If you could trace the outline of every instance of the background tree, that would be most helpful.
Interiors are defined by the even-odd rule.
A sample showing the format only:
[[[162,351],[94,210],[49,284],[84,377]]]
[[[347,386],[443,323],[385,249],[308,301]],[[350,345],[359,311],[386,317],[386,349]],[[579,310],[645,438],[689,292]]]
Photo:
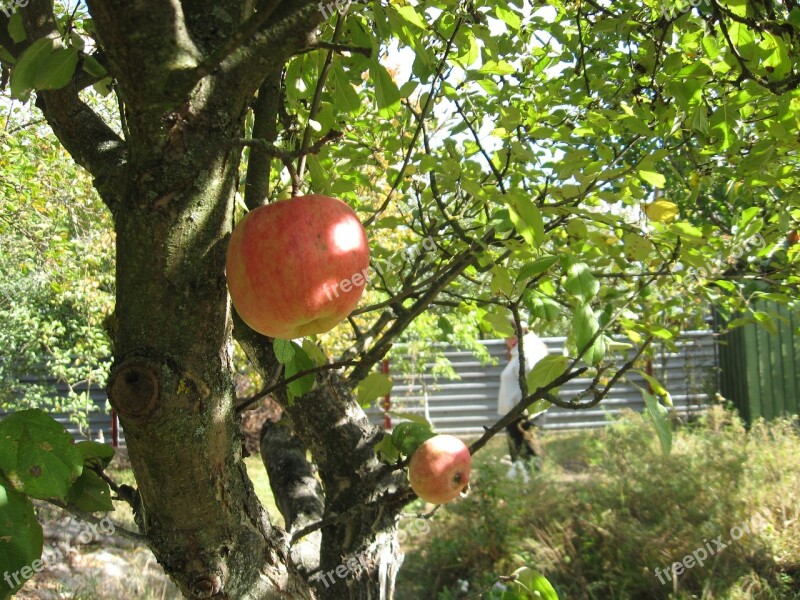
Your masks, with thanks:
[[[797,296],[797,245],[788,233],[797,229],[798,13],[791,0],[753,4],[710,0],[695,8],[646,2],[593,3],[451,2],[353,4],[347,14],[300,0],[93,1],[69,7],[35,0],[0,17],[2,62],[13,98],[34,103],[72,158],[89,173],[113,220],[116,243],[115,309],[107,324],[114,358],[107,389],[125,430],[138,490],[118,490],[134,504],[140,529],[161,563],[188,597],[275,598],[391,597],[401,557],[395,535],[396,517],[412,496],[401,464],[382,464],[374,451],[385,435],[370,425],[359,403],[377,395],[371,370],[414,323],[444,332],[472,322],[489,334],[507,335],[508,317],[528,310],[538,326],[569,324],[571,358],[556,358],[530,379],[522,402],[472,446],[475,451],[534,401],[579,408],[596,405],[655,338],[669,339],[701,309],[685,299],[698,294],[768,325],[771,318],[753,302],[761,297],[787,303]],[[368,301],[335,333],[297,346],[262,338],[231,314],[223,269],[227,235],[243,210],[306,190],[338,196],[356,209],[371,235],[375,272]],[[255,496],[242,461],[238,412],[252,401],[233,396],[232,337],[236,339],[293,426],[267,428],[261,450],[287,530],[271,525]],[[5,491],[23,514],[27,496],[58,496],[29,485],[8,454],[0,456]],[[81,457],[64,452],[66,482],[102,464],[98,449],[84,447]],[[93,87],[114,93],[119,109],[112,125],[88,104]],[[572,401],[559,400],[550,391],[585,373],[595,377],[589,389]],[[607,359],[610,333],[626,335],[635,346],[624,366]],[[333,584],[318,577],[358,557],[357,564]],[[434,248],[410,254],[403,249],[428,239]]]
[[[75,164],[44,125],[26,123],[25,115],[11,109],[7,118],[0,116],[0,141],[3,151],[0,161],[2,196],[0,200],[0,323],[0,347],[4,348],[0,366],[0,397],[4,410],[40,407],[66,412],[86,431],[88,413],[95,407],[85,390],[103,388],[108,375],[110,346],[101,324],[113,308],[113,236],[110,219],[85,172]],[[55,386],[49,383],[54,378],[66,384],[69,391],[66,396],[55,394]],[[33,377],[37,379],[35,384],[21,383]]]

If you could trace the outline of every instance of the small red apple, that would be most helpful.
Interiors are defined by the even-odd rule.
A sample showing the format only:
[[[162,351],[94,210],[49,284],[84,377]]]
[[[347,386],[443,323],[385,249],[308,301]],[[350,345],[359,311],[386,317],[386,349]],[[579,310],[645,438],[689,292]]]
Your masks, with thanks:
[[[456,436],[441,434],[433,437],[422,443],[412,455],[409,466],[409,479],[413,490],[421,499],[434,504],[446,503],[457,497],[466,487],[470,479],[471,457],[468,447]]]
[[[228,246],[226,262],[227,282],[232,301],[241,318],[253,329],[269,337],[291,339],[329,331],[356,308],[369,276],[369,248],[364,228],[353,210],[341,200],[321,195],[308,195],[274,203],[250,211],[234,228]]]

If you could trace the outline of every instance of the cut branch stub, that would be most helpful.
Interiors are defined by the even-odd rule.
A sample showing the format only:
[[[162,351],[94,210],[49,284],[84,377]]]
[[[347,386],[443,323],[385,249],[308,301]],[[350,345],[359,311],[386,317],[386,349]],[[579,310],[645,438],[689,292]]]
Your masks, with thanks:
[[[157,405],[159,393],[158,378],[153,366],[143,361],[132,361],[121,366],[112,376],[109,382],[109,394],[113,407],[124,417],[142,418],[152,412]]]

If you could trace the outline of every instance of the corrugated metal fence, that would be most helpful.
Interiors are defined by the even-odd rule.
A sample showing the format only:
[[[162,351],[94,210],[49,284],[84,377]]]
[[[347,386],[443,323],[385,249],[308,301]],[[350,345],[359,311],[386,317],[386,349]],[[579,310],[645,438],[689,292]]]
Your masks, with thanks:
[[[498,419],[497,402],[500,374],[505,364],[505,347],[502,340],[481,341],[496,364],[485,364],[472,352],[443,346],[443,354],[450,362],[458,378],[433,377],[430,373],[433,364],[424,364],[412,378],[397,375],[391,399],[393,411],[411,412],[429,417],[437,431],[464,434],[478,434]],[[676,412],[686,415],[699,410],[716,388],[715,348],[712,332],[686,332],[682,336],[674,353],[657,346],[652,372],[671,392]],[[624,381],[618,383],[600,405],[590,410],[573,411],[554,407],[549,410],[543,426],[547,429],[571,429],[603,426],[610,417],[626,409],[641,411],[644,407],[640,391]],[[94,386],[89,389],[89,397],[102,411],[91,413],[87,435],[96,440],[101,431],[105,441],[111,442],[111,420],[104,388]],[[569,399],[587,387],[589,379],[576,379],[561,388],[560,397]],[[543,338],[552,354],[561,354],[566,338]],[[66,415],[56,413],[55,418],[64,424],[74,436],[83,437],[78,427],[69,421]],[[378,405],[368,410],[371,421],[377,425],[384,424],[384,412]],[[642,387],[647,386],[640,376],[632,374],[630,379]],[[622,364],[627,359],[625,353],[618,353],[617,363]],[[66,395],[68,388],[59,383],[58,392]],[[124,445],[124,435],[120,431],[120,442]],[[394,424],[400,421],[393,417]]]
[[[497,405],[500,375],[505,365],[505,345],[501,339],[481,342],[496,361],[495,365],[484,365],[473,352],[444,347],[444,356],[448,358],[459,378],[451,380],[426,374],[433,364],[424,365],[422,374],[415,374],[413,381],[396,381],[391,397],[392,411],[409,412],[427,416],[437,431],[444,433],[477,434],[498,420]],[[699,410],[716,388],[715,351],[714,338],[712,332],[685,332],[677,344],[677,351],[671,352],[657,345],[653,365],[653,374],[665,385],[672,396],[675,410],[684,416]],[[599,405],[591,409],[578,411],[552,407],[547,413],[543,427],[547,429],[572,429],[604,426],[610,416],[617,415],[625,409],[640,411],[644,409],[641,392],[630,383],[619,382]],[[559,397],[569,400],[588,386],[591,380],[578,378],[561,387]],[[562,354],[565,337],[543,338],[552,354]],[[383,423],[383,411],[377,406],[368,411],[372,422],[378,425]],[[630,374],[631,381],[646,389],[647,385],[640,375]],[[629,356],[618,352],[617,364],[622,365]],[[400,422],[395,416],[392,422]]]

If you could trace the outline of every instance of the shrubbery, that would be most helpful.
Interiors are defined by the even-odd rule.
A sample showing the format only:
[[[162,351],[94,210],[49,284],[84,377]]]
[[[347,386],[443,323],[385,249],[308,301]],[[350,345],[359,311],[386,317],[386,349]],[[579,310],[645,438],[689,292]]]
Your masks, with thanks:
[[[544,436],[547,458],[543,470],[532,475],[529,483],[507,479],[508,466],[499,460],[505,449],[499,442],[494,451],[476,455],[473,486],[470,498],[444,508],[434,520],[432,534],[415,541],[415,547],[409,551],[398,582],[399,598],[463,598],[484,592],[520,566],[527,565],[544,572],[563,598],[632,599],[683,598],[800,598],[800,497],[800,437],[796,420],[755,425],[748,433],[736,416],[716,407],[698,422],[677,430],[671,456],[663,456],[651,425],[638,414],[630,414],[602,431]],[[721,535],[729,545],[704,562],[684,571],[675,589],[672,582],[661,583],[655,573],[697,550]],[[748,524],[752,532],[731,542],[731,529]]]

